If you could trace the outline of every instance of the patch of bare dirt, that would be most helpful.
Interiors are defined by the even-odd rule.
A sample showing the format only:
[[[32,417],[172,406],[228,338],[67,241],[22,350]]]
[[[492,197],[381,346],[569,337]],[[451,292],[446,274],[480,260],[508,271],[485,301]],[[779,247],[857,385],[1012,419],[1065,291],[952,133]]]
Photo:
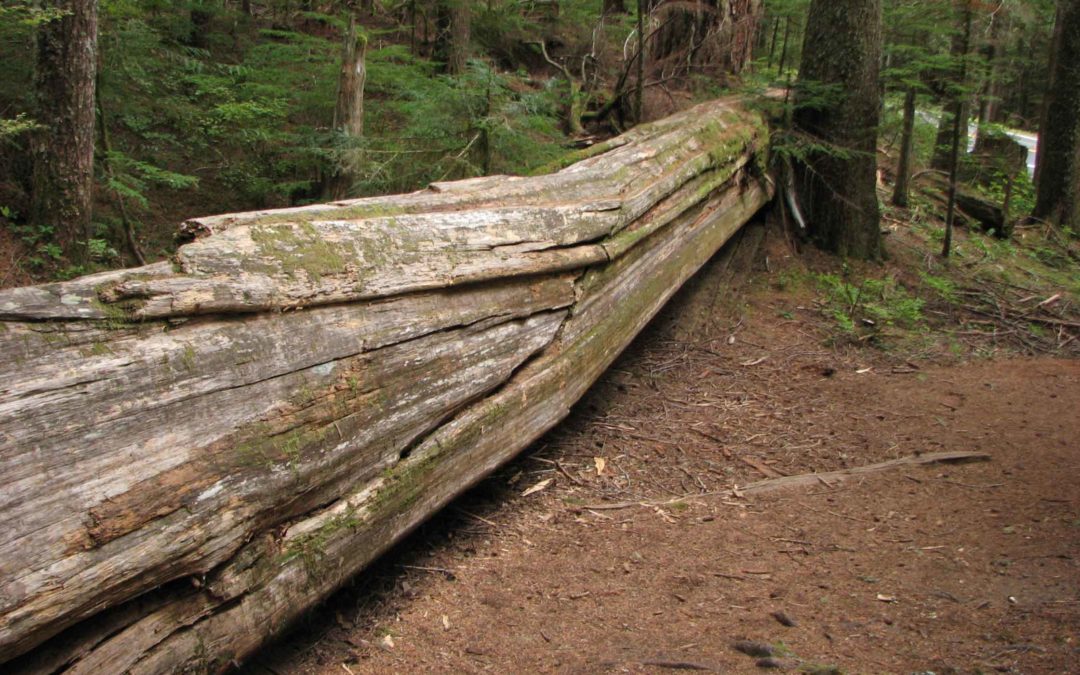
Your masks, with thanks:
[[[833,339],[807,289],[776,291],[775,279],[791,272],[786,246],[774,236],[754,261],[756,282],[738,290],[750,260],[736,248],[696,277],[583,400],[563,425],[434,520],[246,668],[251,673],[517,672],[749,672],[765,666],[807,672],[1001,672],[1080,672],[1080,361],[1048,358],[961,359],[948,353],[926,360]],[[755,496],[732,496],[731,488],[776,476],[830,471],[940,450],[987,452],[987,462],[903,468]]]

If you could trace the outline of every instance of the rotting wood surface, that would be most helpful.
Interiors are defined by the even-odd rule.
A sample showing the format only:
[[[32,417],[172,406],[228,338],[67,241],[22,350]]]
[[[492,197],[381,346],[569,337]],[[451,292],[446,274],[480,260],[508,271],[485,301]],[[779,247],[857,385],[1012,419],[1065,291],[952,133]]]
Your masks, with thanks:
[[[767,139],[761,119],[730,101],[709,102],[593,147],[584,160],[549,175],[527,178],[496,176],[443,184],[412,194],[190,220],[175,265],[161,263],[54,284],[0,291],[0,663],[13,672],[129,672],[218,671],[242,659],[453,498],[554,426],[683,282],[772,197],[772,188],[760,171]]]

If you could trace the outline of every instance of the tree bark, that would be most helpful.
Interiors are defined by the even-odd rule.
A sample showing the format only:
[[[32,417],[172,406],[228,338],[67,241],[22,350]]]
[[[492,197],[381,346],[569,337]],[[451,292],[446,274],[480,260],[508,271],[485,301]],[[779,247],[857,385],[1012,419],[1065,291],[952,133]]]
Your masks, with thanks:
[[[37,29],[35,87],[38,120],[47,128],[35,134],[32,143],[33,166],[30,222],[39,227],[51,229],[68,259],[77,262],[86,259],[92,211],[98,0],[55,0],[48,5],[67,13],[61,17],[45,23]]]
[[[914,142],[914,126],[915,122],[917,91],[912,87],[907,90],[905,95],[903,113],[903,125],[900,150],[892,200],[893,204],[900,207],[907,207],[909,199],[909,185],[911,173],[911,160]]]
[[[327,182],[325,192],[327,199],[336,200],[345,198],[359,177],[362,152],[355,144],[364,134],[364,89],[366,81],[366,58],[367,38],[359,32],[356,16],[352,14],[349,20],[349,24],[343,43],[343,49],[333,126],[342,136],[342,150],[338,153],[332,175]]]
[[[580,162],[554,174],[525,178],[498,176],[439,184],[413,194],[198,219],[187,224],[196,240],[182,247],[175,262],[99,274],[56,284],[0,291],[0,476],[0,662],[6,672],[216,672],[243,658],[348,579],[437,510],[554,425],[684,281],[771,197],[769,184],[758,178],[768,135],[763,120],[730,100],[707,103],[590,147]]]
[[[446,72],[451,75],[459,75],[465,72],[469,55],[470,30],[471,14],[469,0],[441,0],[437,11],[438,19],[436,53],[437,58],[445,63]]]
[[[1058,20],[1053,48],[1051,81],[1046,94],[1047,100],[1043,126],[1040,131],[1037,159],[1038,164],[1037,197],[1033,215],[1080,233],[1080,0],[1060,0]]]
[[[763,9],[760,0],[706,0],[695,3],[670,1],[651,4],[653,17],[657,26],[650,41],[648,67],[650,71],[664,73],[666,78],[691,74],[721,76],[740,73],[752,56],[754,43]]]
[[[633,106],[634,124],[641,124],[644,120],[644,96],[646,65],[648,57],[647,42],[645,29],[647,24],[645,18],[649,12],[650,0],[637,0],[636,7],[636,27],[638,46],[636,57],[636,79]]]
[[[582,90],[582,83],[577,80],[570,67],[565,64],[555,61],[549,54],[545,43],[541,40],[536,42],[546,62],[562,73],[567,85],[567,94],[565,118],[565,131],[571,138],[579,138],[585,136],[586,132],[582,122],[585,111],[585,96]]]
[[[951,164],[951,150],[956,117],[961,115],[960,127],[966,135],[968,122],[963,103],[968,94],[964,90],[967,84],[964,65],[969,48],[972,13],[968,0],[955,0],[953,5],[957,20],[956,31],[953,35],[950,52],[952,62],[945,76],[944,91],[946,102],[943,108],[944,113],[938,121],[938,129],[931,161],[931,168],[949,172]]]
[[[970,47],[973,13],[970,3],[966,4],[963,11],[963,28],[959,52],[963,55],[960,61],[957,81],[960,87],[955,94],[955,114],[952,119],[953,125],[949,158],[949,186],[946,210],[945,229],[942,252],[942,256],[948,258],[951,254],[951,250],[954,226],[961,154],[966,152],[968,136],[968,110],[967,95],[962,88],[967,80],[967,66],[966,57]]]
[[[797,131],[808,136],[811,143],[828,145],[828,149],[811,149],[796,167],[798,187],[803,208],[808,218],[811,235],[821,247],[843,256],[874,259],[881,256],[880,215],[876,192],[876,144],[879,116],[879,68],[882,42],[880,0],[813,0],[810,7],[798,83],[794,124]],[[805,105],[806,101],[824,94],[828,100],[824,105]]]
[[[773,19],[773,26],[771,38],[769,44],[769,48],[767,62],[767,68],[772,69],[781,19],[779,16]]]
[[[792,18],[789,14],[785,19],[785,25],[782,42],[782,47],[778,67],[778,74],[782,77],[786,68],[789,48],[789,41]]]
[[[991,24],[988,39],[982,50],[983,60],[984,81],[979,97],[978,122],[978,131],[975,146],[975,153],[981,152],[985,135],[985,127],[993,122],[998,106],[998,84],[1000,63],[1002,59],[1002,47],[1001,42],[1006,20],[1003,4],[991,16]]]
[[[615,14],[628,14],[629,11],[626,5],[626,0],[603,0],[603,14],[607,16]]]

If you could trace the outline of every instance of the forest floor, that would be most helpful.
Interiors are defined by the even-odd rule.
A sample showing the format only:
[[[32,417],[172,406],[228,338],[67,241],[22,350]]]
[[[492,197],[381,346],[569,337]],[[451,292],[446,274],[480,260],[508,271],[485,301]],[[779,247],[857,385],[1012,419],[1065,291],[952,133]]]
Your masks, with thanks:
[[[1013,255],[972,253],[991,245],[961,234],[961,256],[945,268],[934,260],[932,230],[894,226],[888,264],[852,270],[808,249],[800,254],[777,228],[753,227],[684,288],[557,429],[438,516],[245,667],[249,673],[526,672],[751,672],[765,666],[820,673],[1080,672],[1080,370],[1072,316],[1075,288],[1054,288],[1077,280],[1074,267],[1060,278],[1013,243]],[[757,495],[730,496],[726,489],[778,476],[835,470],[936,451],[978,451],[991,457],[978,463],[905,467]],[[964,284],[977,277],[999,305],[993,325]],[[927,283],[950,298],[912,303]],[[748,656],[734,647],[739,640],[755,643],[763,656]],[[836,294],[846,278],[862,291],[855,297]],[[1006,304],[1008,286],[1022,290]]]

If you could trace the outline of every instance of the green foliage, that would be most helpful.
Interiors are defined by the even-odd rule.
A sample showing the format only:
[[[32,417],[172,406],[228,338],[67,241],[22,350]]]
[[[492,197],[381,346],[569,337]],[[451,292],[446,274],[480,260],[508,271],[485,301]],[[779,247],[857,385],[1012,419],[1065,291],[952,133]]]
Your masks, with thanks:
[[[41,129],[40,125],[32,119],[25,113],[19,113],[13,118],[0,118],[0,143],[6,142],[11,143],[19,136],[23,134]]]
[[[770,134],[770,158],[775,166],[781,166],[793,161],[811,166],[825,156],[843,160],[859,156],[861,152],[848,147],[833,143],[795,128],[791,122],[797,110],[825,110],[836,105],[845,94],[841,85],[801,80],[781,99],[763,95],[762,81],[750,82],[742,91],[752,107],[760,109],[764,115],[773,120],[773,129]]]
[[[957,288],[955,282],[946,277],[932,275],[924,272],[920,274],[920,278],[925,285],[935,291],[941,298],[950,303],[955,303],[958,301]]]
[[[913,296],[893,278],[877,279],[868,278],[856,285],[841,277],[830,274],[822,274],[817,277],[818,287],[826,293],[826,310],[844,332],[855,333],[861,326],[879,331],[886,326],[907,329],[919,328],[924,322],[922,311],[925,303],[923,299]]]
[[[146,210],[150,206],[147,196],[147,190],[154,186],[176,189],[196,188],[199,182],[197,177],[166,170],[147,162],[137,160],[121,152],[109,151],[106,160],[111,169],[112,175],[105,179],[105,187],[120,197],[132,200]]]
[[[0,6],[0,23],[6,23],[26,28],[31,28],[61,18],[68,13],[56,7],[41,7],[40,3],[23,0],[7,0],[4,4]]]
[[[782,83],[789,77],[794,77],[790,71],[797,71],[801,57],[803,37],[803,30],[810,0],[767,0],[764,9],[763,26],[767,27],[768,33],[763,50],[759,50],[756,63],[756,71],[764,76],[769,83]],[[781,58],[784,58],[784,72],[780,72]]]
[[[411,191],[435,181],[495,173],[522,173],[562,156],[564,138],[559,128],[560,92],[521,73],[503,73],[482,57],[471,62],[464,76],[453,78],[440,74],[440,65],[412,51],[399,32],[379,20],[362,28],[368,38],[365,137],[356,139],[332,130],[343,31],[348,23],[344,14],[295,10],[273,3],[254,18],[215,2],[175,3],[105,0],[101,4],[99,40],[101,66],[98,91],[112,147],[98,153],[99,177],[107,208],[94,216],[107,246],[93,245],[92,258],[108,263],[124,238],[116,208],[128,208],[125,218],[162,250],[170,246],[175,220],[211,210],[239,210],[296,204],[320,200],[324,180],[347,154],[362,156],[356,195]],[[8,66],[0,71],[0,168],[25,156],[27,135],[38,128],[33,118],[31,45],[35,26],[56,17],[27,2],[11,2],[0,9],[0,55]],[[476,14],[479,34],[514,33],[518,42],[540,30],[533,18],[514,3],[490,3]],[[600,0],[591,0],[565,13],[561,21],[576,21],[586,37],[600,10]],[[35,250],[54,236],[49,231],[18,231]],[[6,220],[19,224],[21,204],[7,204]],[[54,258],[48,248],[36,253],[40,268]],[[504,61],[515,60],[513,44],[507,43]]]
[[[378,194],[410,190],[433,181],[470,177],[490,173],[527,173],[532,167],[549,162],[561,154],[557,91],[552,88],[524,88],[516,76],[498,72],[483,60],[470,60],[466,73],[457,78],[434,74],[435,65],[413,57],[403,46],[390,46],[368,54],[368,92],[381,102],[371,109],[370,124],[383,133],[362,139],[365,158],[364,177],[356,190],[358,194]]]
[[[931,115],[940,115],[940,110],[931,104],[929,97],[919,96],[917,100],[917,112],[914,122],[911,168],[916,170],[929,164],[936,140],[937,126]],[[894,148],[899,146],[902,132],[903,116],[903,93],[886,93],[880,124],[880,135],[887,145]]]
[[[119,254],[109,243],[106,239],[93,238],[88,241],[88,250],[91,260],[98,261],[109,261],[118,258]]]

